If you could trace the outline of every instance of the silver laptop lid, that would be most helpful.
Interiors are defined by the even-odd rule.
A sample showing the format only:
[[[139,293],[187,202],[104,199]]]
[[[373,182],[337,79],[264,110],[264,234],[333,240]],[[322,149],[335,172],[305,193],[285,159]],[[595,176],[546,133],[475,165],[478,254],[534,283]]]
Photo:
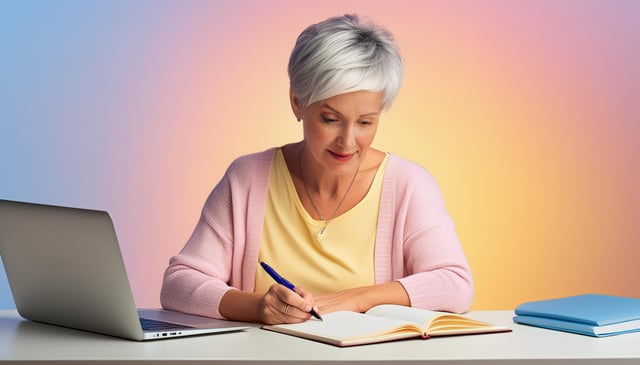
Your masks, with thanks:
[[[138,340],[143,338],[133,297],[111,218],[107,212],[91,210],[0,200],[0,252],[18,312],[22,317],[32,320]]]

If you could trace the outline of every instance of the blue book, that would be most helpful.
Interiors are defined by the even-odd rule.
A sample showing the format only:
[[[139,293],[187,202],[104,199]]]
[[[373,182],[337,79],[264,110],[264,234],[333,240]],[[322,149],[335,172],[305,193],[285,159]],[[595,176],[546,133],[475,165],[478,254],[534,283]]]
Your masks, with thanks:
[[[640,298],[635,298],[596,294],[585,294],[575,296],[523,303],[517,307],[513,318],[514,322],[522,324],[598,337],[609,336],[632,332],[640,331]]]

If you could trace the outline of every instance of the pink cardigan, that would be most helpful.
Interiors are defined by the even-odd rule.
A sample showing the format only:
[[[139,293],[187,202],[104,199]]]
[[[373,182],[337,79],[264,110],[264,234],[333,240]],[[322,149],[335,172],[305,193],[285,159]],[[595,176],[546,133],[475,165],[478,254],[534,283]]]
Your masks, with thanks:
[[[468,310],[472,302],[473,288],[472,278],[467,261],[457,237],[453,223],[445,208],[443,198],[433,177],[423,167],[390,154],[384,177],[375,248],[375,283],[399,281],[408,293],[412,306],[460,313]],[[230,165],[223,178],[210,194],[203,208],[201,217],[192,235],[180,253],[172,258],[165,273],[161,294],[161,304],[166,309],[223,319],[219,311],[219,303],[226,291],[232,288],[253,292],[259,252],[269,176],[275,147],[266,151],[238,158]]]

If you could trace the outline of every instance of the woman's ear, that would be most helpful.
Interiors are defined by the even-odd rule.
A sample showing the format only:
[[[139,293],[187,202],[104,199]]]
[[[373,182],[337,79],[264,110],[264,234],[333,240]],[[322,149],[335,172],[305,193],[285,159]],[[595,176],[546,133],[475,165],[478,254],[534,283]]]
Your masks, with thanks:
[[[302,112],[298,99],[295,95],[291,87],[289,92],[290,96],[290,101],[292,109],[293,112],[296,117],[297,121],[300,121],[302,118]]]

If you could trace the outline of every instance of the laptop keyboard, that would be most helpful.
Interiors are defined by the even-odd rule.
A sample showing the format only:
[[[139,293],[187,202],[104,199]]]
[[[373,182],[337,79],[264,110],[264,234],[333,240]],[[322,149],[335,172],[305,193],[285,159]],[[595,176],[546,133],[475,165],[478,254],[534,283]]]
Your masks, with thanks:
[[[162,331],[169,330],[184,329],[195,328],[189,326],[172,323],[156,320],[145,318],[139,318],[143,331]]]

